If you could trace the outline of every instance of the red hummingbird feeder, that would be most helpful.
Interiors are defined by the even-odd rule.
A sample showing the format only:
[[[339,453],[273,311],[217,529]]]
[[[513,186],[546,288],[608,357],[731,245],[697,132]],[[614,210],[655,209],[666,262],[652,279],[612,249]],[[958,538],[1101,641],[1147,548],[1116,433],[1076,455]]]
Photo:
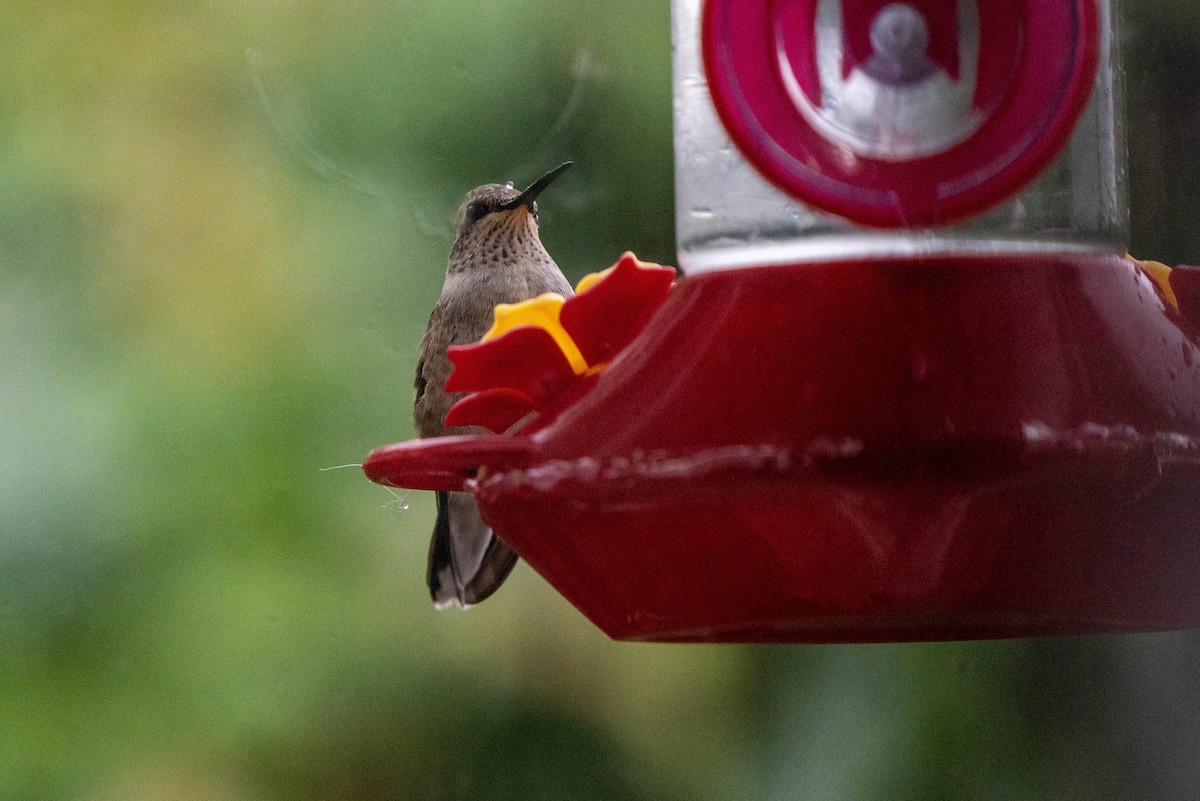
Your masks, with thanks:
[[[1160,630],[1200,626],[1200,270],[1129,260],[1112,13],[1106,0],[674,0],[678,256],[688,277],[672,286],[666,272],[629,258],[537,325],[510,324],[499,337],[451,354],[457,366],[447,388],[472,392],[450,414],[504,433],[406,442],[377,449],[364,462],[368,477],[394,487],[472,491],[493,530],[585,615],[614,638],[665,641],[826,642],[932,640]]]

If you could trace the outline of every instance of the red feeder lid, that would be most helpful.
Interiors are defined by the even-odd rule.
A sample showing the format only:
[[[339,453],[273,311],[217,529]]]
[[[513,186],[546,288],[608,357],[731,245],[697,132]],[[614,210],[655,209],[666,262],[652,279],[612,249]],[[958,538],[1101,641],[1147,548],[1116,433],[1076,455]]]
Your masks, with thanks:
[[[983,211],[1015,193],[1036,176],[1064,147],[1093,89],[1099,54],[1099,18],[1095,0],[1060,0],[1056,2],[951,0],[708,0],[703,13],[703,54],[710,91],[721,119],[738,147],[763,175],[799,200],[864,224],[883,227],[918,227],[945,224]]]

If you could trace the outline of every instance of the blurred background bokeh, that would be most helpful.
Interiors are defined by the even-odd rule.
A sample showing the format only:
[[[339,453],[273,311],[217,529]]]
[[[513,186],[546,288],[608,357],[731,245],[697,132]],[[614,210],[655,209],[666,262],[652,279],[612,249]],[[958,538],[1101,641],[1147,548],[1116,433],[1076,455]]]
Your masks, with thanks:
[[[8,1],[0,14],[0,801],[272,801],[276,799],[1188,799],[1200,797],[1200,641],[1195,634],[974,643],[837,647],[659,646],[610,642],[524,565],[494,599],[469,613],[434,613],[422,580],[434,504],[427,493],[389,494],[351,467],[371,447],[409,437],[415,345],[440,287],[456,203],[474,183],[529,180],[567,157],[578,161],[542,203],[543,238],[571,279],[608,265],[627,247],[649,260],[673,262],[669,3],[626,0],[188,2]],[[1134,253],[1171,262],[1200,261],[1200,12],[1192,0],[1131,0],[1125,7]]]

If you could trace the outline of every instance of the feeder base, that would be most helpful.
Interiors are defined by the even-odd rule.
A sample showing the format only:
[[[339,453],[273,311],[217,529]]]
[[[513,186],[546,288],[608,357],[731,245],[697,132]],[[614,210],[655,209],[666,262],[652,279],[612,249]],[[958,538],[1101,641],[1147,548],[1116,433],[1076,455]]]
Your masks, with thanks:
[[[531,433],[407,442],[374,452],[364,465],[371,478],[398,486],[457,489],[469,474],[485,520],[591,621],[615,638],[666,641],[847,642],[963,639],[1200,628],[1200,334],[1140,267],[1116,256],[1042,255],[791,265],[708,274],[681,282],[636,341],[618,356],[589,393]]]
[[[520,554],[603,630],[615,638],[672,641],[838,641],[932,640],[1140,631],[1200,625],[1200,338],[1139,268],[1120,257],[1047,257],[807,265],[716,273],[683,282],[645,332],[575,407],[533,438],[532,468],[486,470],[476,486],[485,515]]]

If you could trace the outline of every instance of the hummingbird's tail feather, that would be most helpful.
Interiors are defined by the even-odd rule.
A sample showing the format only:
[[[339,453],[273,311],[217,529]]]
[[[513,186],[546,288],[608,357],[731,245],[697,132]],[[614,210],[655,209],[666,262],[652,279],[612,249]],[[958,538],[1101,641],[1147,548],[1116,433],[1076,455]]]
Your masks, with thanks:
[[[453,607],[467,608],[486,599],[503,583],[515,565],[518,556],[483,522],[474,498],[469,492],[437,492],[437,517],[430,548],[427,579],[433,601],[438,610]]]
[[[448,509],[448,492],[440,491],[436,493],[437,511],[435,526],[431,540],[428,558],[427,581],[435,607],[439,609],[446,609],[460,602],[454,576]]]

